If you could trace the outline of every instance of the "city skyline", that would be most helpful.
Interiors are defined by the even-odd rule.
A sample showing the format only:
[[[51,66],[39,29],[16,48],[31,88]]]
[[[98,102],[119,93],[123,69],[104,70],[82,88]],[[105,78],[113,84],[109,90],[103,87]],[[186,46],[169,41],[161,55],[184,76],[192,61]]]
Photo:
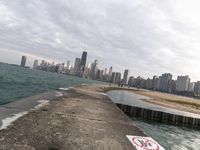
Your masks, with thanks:
[[[85,47],[91,56],[89,61],[91,62],[95,59],[99,59],[99,66],[103,68],[107,63],[111,65],[122,73],[124,68],[127,68],[137,76],[140,75],[146,78],[150,76],[162,74],[164,72],[169,72],[176,76],[179,75],[190,75],[192,80],[196,81],[200,79],[200,70],[196,69],[200,64],[200,56],[198,55],[200,47],[199,43],[200,35],[199,29],[200,25],[198,17],[199,11],[198,7],[200,2],[193,0],[194,1],[185,0],[181,1],[175,0],[174,1],[168,0],[167,1],[139,0],[128,1],[116,0],[93,2],[88,0],[84,1],[75,1],[70,0],[66,2],[61,0],[56,2],[51,1],[47,2],[42,0],[18,1],[4,0],[0,2],[0,32],[2,36],[0,38],[0,61],[11,63],[18,63],[19,58],[24,55],[30,58],[27,61],[28,65],[32,56],[31,64],[34,59],[42,59],[51,60],[56,62],[59,60],[66,63],[65,59],[75,58]],[[83,12],[80,10],[87,10]]]
[[[65,68],[70,71],[71,69],[71,75],[75,75],[76,76],[90,78],[94,80],[104,80],[102,79],[98,79],[97,77],[98,71],[102,71],[102,76],[105,75],[111,76],[110,77],[109,82],[117,83],[121,82],[123,84],[128,84],[130,78],[139,78],[147,80],[151,79],[152,80],[156,80],[156,78],[164,77],[165,78],[170,80],[177,81],[177,84],[181,84],[179,88],[183,88],[182,81],[184,85],[185,83],[183,82],[187,82],[188,84],[186,88],[189,90],[190,86],[189,83],[194,83],[194,82],[190,77],[189,75],[179,75],[176,77],[174,77],[174,75],[170,73],[163,73],[159,75],[149,76],[146,78],[143,77],[139,75],[140,76],[135,76],[132,74],[131,74],[129,69],[126,68],[125,67],[123,72],[121,72],[118,70],[113,70],[113,66],[110,66],[108,70],[108,66],[103,68],[98,67],[98,62],[100,62],[96,59],[95,58],[94,62],[88,62],[87,59],[88,59],[87,55],[88,55],[87,51],[83,51],[81,57],[75,57],[74,63],[68,60],[67,59],[67,63],[62,63],[64,62],[57,63],[53,61],[51,62],[44,60],[45,59],[41,60],[35,59],[32,65],[32,67],[28,66],[27,67],[29,67],[33,69],[37,69],[37,67],[46,64],[52,66],[60,66],[60,65],[64,68],[60,69],[62,70]],[[22,67],[26,67],[26,65],[27,56],[21,56],[21,62],[19,65]],[[166,83],[162,83],[164,84],[163,91],[167,91]],[[82,65],[84,66],[84,70],[80,76],[80,71],[82,71]],[[84,76],[83,74],[87,73],[85,72],[89,73],[88,75]],[[177,87],[178,86],[174,87],[178,92]],[[183,79],[180,81],[179,83],[179,79]],[[66,74],[70,74],[69,72]],[[187,81],[183,81],[186,79]],[[198,82],[199,80],[195,81]],[[62,72],[63,71],[59,72],[62,73]],[[22,64],[23,61],[23,66]]]
[[[87,51],[83,51],[80,59],[78,56],[75,58],[74,67],[69,60],[68,62],[67,60],[67,64],[63,63],[56,64],[55,62],[48,62],[44,60],[43,59],[39,65],[39,63],[38,59],[34,60],[33,66],[32,69],[37,70],[41,70],[49,72],[53,72],[62,74],[69,75],[95,80],[111,83],[116,84],[119,86],[123,87],[124,85],[128,85],[128,87],[133,87],[146,89],[150,90],[177,94],[187,96],[200,96],[200,88],[199,83],[200,81],[194,82],[192,82],[190,77],[188,75],[182,76],[183,75],[177,76],[177,79],[173,79],[173,74],[169,73],[162,73],[164,74],[158,76],[154,75],[153,78],[149,77],[146,79],[140,76],[136,77],[130,75],[130,70],[126,69],[125,69],[123,74],[117,71],[113,71],[113,67],[111,66],[110,65],[109,72],[107,72],[108,68],[99,68],[98,65],[98,61],[96,58],[93,63],[87,62],[87,55],[88,55]],[[26,62],[26,56],[22,56],[20,66],[22,67],[26,67],[27,69]]]
[[[17,61],[19,62],[15,64],[18,65],[22,67],[26,67],[24,66],[34,69],[38,68],[35,66],[38,66],[45,62],[46,63],[55,65],[59,65],[59,64],[63,65],[70,70],[71,67],[74,71],[74,69],[78,71],[80,69],[81,65],[81,58],[84,57],[84,53],[86,53],[86,57],[84,61],[84,68],[89,65],[90,67],[88,68],[92,68],[91,64],[93,64],[92,62],[88,62],[87,59],[88,59],[87,56],[88,55],[87,51],[82,51],[82,56],[81,56],[78,58],[78,56],[74,58],[70,58],[75,61],[66,60],[66,62],[60,62],[62,61],[57,62],[53,61],[49,61],[45,59],[37,59],[39,58],[34,59],[31,65],[27,65],[26,63],[28,59],[28,57],[24,55],[23,56],[22,55],[20,60]],[[130,74],[130,70],[124,67],[122,72],[118,70],[114,69],[113,71],[113,66],[109,66],[109,64],[107,64],[107,66],[103,68],[99,67],[97,67],[98,70],[102,70],[104,71],[108,69],[109,68],[108,72],[106,74],[111,76],[113,75],[112,73],[118,74],[121,80],[124,80],[124,76],[126,76],[126,82],[122,81],[123,83],[124,84],[128,82],[130,76],[135,78],[139,77],[146,80],[147,79],[153,79],[155,75],[156,76],[158,77],[164,74],[170,74],[171,76],[170,78],[174,80],[178,80],[178,77],[187,77],[191,79],[190,80],[191,83],[200,81],[198,80],[195,81],[190,78],[190,75],[186,74],[180,74],[176,76],[173,75],[175,74],[169,73],[155,74],[152,76],[147,76],[146,78],[140,75],[136,76],[131,72]],[[99,61],[96,59],[94,59],[94,63],[95,62],[98,64]],[[77,59],[79,59],[79,62],[78,67],[76,63]],[[69,65],[70,63],[70,68],[69,68],[68,64]],[[111,71],[111,75],[110,75],[110,71]],[[3,62],[6,63],[8,62]],[[78,77],[78,74],[77,75]]]

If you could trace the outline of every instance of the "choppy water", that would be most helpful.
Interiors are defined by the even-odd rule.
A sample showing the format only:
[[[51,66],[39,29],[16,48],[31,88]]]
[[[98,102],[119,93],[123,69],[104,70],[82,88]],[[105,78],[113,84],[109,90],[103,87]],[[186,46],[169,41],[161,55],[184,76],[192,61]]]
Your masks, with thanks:
[[[192,130],[193,129],[184,128],[168,125],[152,122],[146,122],[143,120],[141,120],[134,118],[133,119],[137,126],[149,136],[153,138],[155,140],[167,150],[200,150],[200,131]],[[115,103],[120,103],[130,105],[135,105],[143,107],[144,106],[145,108],[147,104],[140,100],[142,99],[148,99],[148,97],[141,96],[137,94],[133,94],[129,92],[121,91],[111,91],[107,93],[108,97]],[[155,107],[150,105],[151,108],[155,109]]]
[[[148,136],[150,136],[160,144],[167,150],[199,150],[200,148],[200,131],[193,130],[186,128],[177,127],[169,125],[160,124],[151,122],[147,122],[140,120],[135,120],[135,122],[139,128],[145,132]]]
[[[45,92],[45,91],[54,90],[61,87],[67,87],[72,86],[77,84],[90,83],[96,83],[96,81],[95,81],[68,76],[60,74],[53,73],[36,70],[33,70],[19,67],[11,65],[0,63],[0,105],[4,104],[21,99],[22,98],[34,95]]]

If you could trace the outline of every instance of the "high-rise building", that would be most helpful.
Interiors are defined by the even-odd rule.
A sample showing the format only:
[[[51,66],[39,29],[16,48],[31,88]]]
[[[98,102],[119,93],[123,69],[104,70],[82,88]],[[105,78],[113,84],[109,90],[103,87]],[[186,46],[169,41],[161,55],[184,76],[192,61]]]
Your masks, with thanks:
[[[98,60],[96,60],[92,63],[91,68],[91,77],[94,81],[95,80],[97,76],[98,66]]]
[[[153,80],[149,78],[146,80],[146,83],[145,88],[148,89],[152,89],[153,85],[152,87],[153,83]]]
[[[104,71],[104,75],[107,75],[107,68],[105,68]]]
[[[176,86],[175,90],[178,92],[187,92],[189,88],[190,80],[189,76],[188,75],[186,76],[178,76],[177,79]]]
[[[87,68],[91,69],[91,63],[88,63],[87,66]]]
[[[135,86],[138,88],[144,88],[145,86],[145,79],[139,76],[135,79]]]
[[[175,92],[176,85],[176,81],[172,79],[172,80],[169,81],[168,87],[168,91],[167,92],[171,93]]]
[[[22,56],[21,63],[21,67],[25,67],[26,65],[26,56]]]
[[[200,81],[197,81],[195,84],[194,89],[194,93],[196,96],[200,96]]]
[[[97,72],[96,79],[102,81],[103,79],[103,71],[105,70],[99,70],[98,68]]]
[[[76,58],[75,60],[74,67],[74,74],[77,74],[78,72],[81,60],[80,58]]]
[[[42,60],[40,66],[41,68],[45,67],[45,60]]]
[[[85,69],[86,65],[87,57],[87,53],[85,50],[82,54],[81,60],[79,68],[79,76],[81,76],[81,78],[84,74]]]
[[[62,64],[58,64],[58,73],[62,73],[63,69],[63,65]]]
[[[129,76],[128,84],[130,87],[135,86],[135,79],[132,75],[130,78]]]
[[[67,64],[67,70],[70,70],[71,64],[70,66],[70,61],[68,59]]]
[[[111,79],[111,83],[115,83],[116,81],[115,82],[116,78],[116,72],[112,72]]]
[[[104,70],[101,70],[100,73],[100,79],[102,82],[103,78]]]
[[[153,90],[157,90],[159,86],[159,77],[155,76],[153,76],[152,87]]]
[[[123,84],[125,84],[125,86],[128,82],[129,74],[129,70],[127,68],[124,72],[123,79]]]
[[[160,81],[159,86],[159,90],[165,92],[169,92],[169,83],[171,82],[172,78],[172,74],[168,73],[164,73],[166,74],[162,74],[162,75],[159,79]]]
[[[33,67],[33,69],[37,69],[38,65],[38,60],[36,60],[38,59],[34,60]]]
[[[86,78],[89,78],[90,77],[91,65],[92,64],[88,63],[85,69],[85,73],[84,73]]]
[[[115,83],[117,84],[121,84],[121,73],[117,72],[116,74]]]
[[[96,79],[99,80],[100,80],[101,76],[100,78],[101,70],[98,69],[97,72]]]
[[[109,70],[109,74],[108,74],[111,78],[112,75],[113,67],[111,66]]]
[[[188,92],[194,92],[195,82],[190,82],[188,90]]]

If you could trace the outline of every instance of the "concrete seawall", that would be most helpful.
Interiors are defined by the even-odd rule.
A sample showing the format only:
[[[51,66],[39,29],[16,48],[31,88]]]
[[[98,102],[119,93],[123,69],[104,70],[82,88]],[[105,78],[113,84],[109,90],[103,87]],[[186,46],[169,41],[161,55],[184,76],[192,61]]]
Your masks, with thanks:
[[[173,125],[178,126],[188,127],[196,129],[200,129],[200,118],[198,118],[187,116],[179,115],[166,112],[152,110],[145,108],[138,107],[121,104],[116,104],[122,111],[130,117],[137,117],[152,121],[156,121],[157,122],[169,124]]]
[[[135,126],[134,122],[119,109],[107,96],[103,94],[103,85],[86,85],[66,90],[60,90],[63,96],[49,102],[49,104],[37,109],[31,111],[26,115],[18,119],[5,129],[0,131],[0,149],[30,150],[79,150],[109,150],[113,149],[116,150],[136,150],[127,137],[127,135],[142,136],[146,136],[140,129]]]

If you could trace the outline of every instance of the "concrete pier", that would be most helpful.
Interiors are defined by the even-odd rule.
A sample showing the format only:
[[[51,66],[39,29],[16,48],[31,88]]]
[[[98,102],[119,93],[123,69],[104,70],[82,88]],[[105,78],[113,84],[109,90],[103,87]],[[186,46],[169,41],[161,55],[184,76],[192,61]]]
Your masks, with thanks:
[[[64,96],[52,101],[46,106],[31,111],[26,115],[17,120],[6,129],[0,131],[0,149],[7,150],[11,149],[18,150],[80,150],[131,150],[137,149],[129,142],[125,135],[146,136],[143,132],[135,126],[134,122],[128,117],[112,102],[103,93],[103,86],[94,85],[82,86],[70,89],[67,91],[60,91]],[[124,112],[132,112],[136,111],[136,115],[141,115],[142,110],[137,110],[127,106],[118,105]],[[143,111],[144,116],[149,117],[149,112]]]
[[[172,125],[179,126],[188,127],[196,129],[200,129],[200,118],[190,117],[192,116],[186,116],[175,114],[170,113],[168,112],[152,110],[146,108],[138,107],[127,105],[121,104],[117,104],[118,107],[126,114],[131,117],[136,117],[143,118],[147,120],[154,121],[162,123],[170,124]]]

